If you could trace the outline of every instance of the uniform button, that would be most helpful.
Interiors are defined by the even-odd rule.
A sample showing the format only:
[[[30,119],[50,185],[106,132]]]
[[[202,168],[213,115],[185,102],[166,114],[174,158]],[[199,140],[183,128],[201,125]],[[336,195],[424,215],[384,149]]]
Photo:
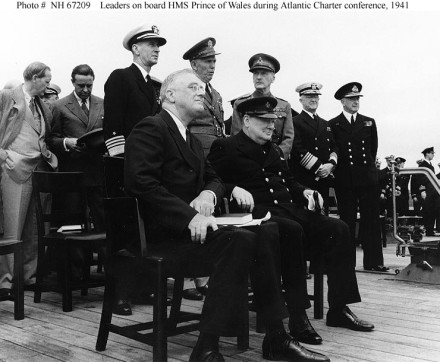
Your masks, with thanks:
[[[269,178],[265,178],[265,181],[268,182],[269,182]]]
[[[367,155],[363,154],[363,158],[364,157]]]
[[[365,159],[364,162],[365,165],[367,163]]]
[[[282,182],[285,183],[285,179],[282,179]]]
[[[300,156],[301,158],[305,156],[303,155],[302,153]]]
[[[282,174],[281,170],[278,174],[280,177]]]
[[[351,144],[351,142],[348,142],[349,147]]]
[[[327,140],[328,141],[329,141],[328,137]]]
[[[318,150],[318,147],[315,147],[315,150]]]
[[[274,204],[278,204],[278,201],[276,200],[274,200]]]
[[[365,150],[364,146],[363,148],[362,146],[362,150]]]
[[[362,139],[362,143],[365,143],[364,139],[363,141]]]
[[[275,191],[272,189],[269,190],[271,194],[272,193]]]
[[[348,149],[349,152],[351,152],[351,149]]]
[[[290,200],[290,204],[291,203],[294,201]]]
[[[315,136],[315,140],[318,140],[317,136],[316,138]]]
[[[289,193],[290,192],[289,188],[286,187],[286,189]]]
[[[265,169],[263,167],[262,172],[265,172]]]
[[[350,162],[350,165],[353,165],[353,162]]]
[[[354,156],[350,155],[348,156],[351,158]]]

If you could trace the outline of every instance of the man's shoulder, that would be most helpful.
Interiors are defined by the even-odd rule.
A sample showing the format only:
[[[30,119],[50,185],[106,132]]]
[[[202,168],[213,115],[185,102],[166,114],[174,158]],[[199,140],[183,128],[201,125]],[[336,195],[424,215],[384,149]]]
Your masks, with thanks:
[[[252,91],[251,93],[247,93],[234,98],[231,101],[229,101],[234,103],[234,106],[239,104],[245,100],[251,98],[252,96]]]
[[[341,113],[339,114],[335,117],[331,119],[328,121],[327,122],[332,126],[338,124],[343,118],[340,117],[344,117],[342,113]]]
[[[98,96],[96,96],[92,94],[91,97],[92,102],[101,103],[105,102],[104,101],[103,98],[102,98]]]
[[[278,104],[277,102],[277,107],[281,107],[284,106],[284,107],[288,105],[290,108],[290,103],[288,101],[278,97],[274,96],[275,99],[276,97]]]
[[[365,122],[373,122],[374,124],[375,120],[372,118],[358,113],[358,115],[359,119],[360,119]]]

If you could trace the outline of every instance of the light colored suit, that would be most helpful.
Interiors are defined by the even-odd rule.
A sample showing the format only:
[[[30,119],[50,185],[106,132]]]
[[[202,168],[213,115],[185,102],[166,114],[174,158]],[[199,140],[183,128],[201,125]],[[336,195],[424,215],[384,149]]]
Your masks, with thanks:
[[[23,240],[24,251],[24,278],[25,284],[33,284],[35,280],[37,253],[37,236],[35,206],[31,196],[32,191],[31,174],[37,168],[48,169],[56,169],[58,165],[57,157],[46,148],[45,137],[50,130],[51,113],[41,100],[35,96],[37,110],[40,116],[41,124],[37,124],[26,101],[22,85],[14,89],[0,91],[0,151],[3,156],[1,167],[1,190],[3,201],[4,223],[4,235]],[[11,255],[0,258],[0,288],[10,288],[12,281],[13,260]],[[13,161],[8,163],[4,162],[6,156]]]

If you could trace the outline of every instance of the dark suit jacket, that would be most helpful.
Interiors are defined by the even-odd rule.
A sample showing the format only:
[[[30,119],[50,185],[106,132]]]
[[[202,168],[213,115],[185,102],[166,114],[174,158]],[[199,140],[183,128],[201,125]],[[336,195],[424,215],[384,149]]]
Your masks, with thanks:
[[[292,171],[299,182],[313,188],[316,182],[315,180],[316,176],[315,173],[322,164],[329,162],[331,156],[335,163],[337,162],[337,147],[333,137],[329,123],[317,115],[313,120],[304,110],[301,113],[293,118],[294,132],[295,136],[293,142],[291,156],[289,163]]]
[[[378,181],[378,172],[375,163],[378,145],[378,141],[376,124],[374,119],[358,114],[357,115],[355,124],[353,126],[348,122],[343,113],[329,121],[333,136],[339,150],[338,159],[338,165],[334,172],[336,186],[344,187],[377,185]]]
[[[162,110],[158,115],[145,118],[135,126],[127,140],[125,156],[125,185],[127,193],[138,198],[141,204],[147,229],[153,241],[167,240],[165,238],[188,239],[190,234],[187,226],[197,212],[188,204],[204,190],[212,190],[220,201],[224,191],[224,185],[204,157],[202,146],[198,140],[191,135],[191,150],[180,133],[174,121],[166,110]]]
[[[433,186],[425,175],[413,175],[411,179],[411,189],[412,197],[416,197],[420,198],[421,196],[421,192],[426,191],[429,193],[435,193]],[[434,168],[428,161],[424,160],[417,166],[422,167],[424,167],[429,169],[434,173],[435,173],[435,169]]]
[[[87,150],[81,153],[65,151],[63,142],[64,138],[78,138],[86,133],[98,128],[102,128],[104,115],[103,100],[104,99],[91,95],[89,102],[89,117],[87,118],[73,93],[57,101],[53,105],[53,111],[52,131],[47,141],[60,160],[60,171],[81,171],[85,172],[85,181],[88,186],[100,186],[103,182],[103,164],[101,155],[91,150]]]
[[[114,70],[110,75],[104,86],[105,95],[104,98],[104,110],[106,116],[104,122],[104,139],[107,140],[121,135],[126,139],[135,125],[141,120],[146,117],[156,114],[161,108],[158,102],[158,92],[161,85],[156,81],[147,84],[138,67],[133,64],[127,68]]]
[[[303,194],[305,187],[297,182],[288,168],[286,163],[282,158],[282,152],[279,147],[270,142],[266,144],[265,150],[266,154],[263,154],[263,148],[248,137],[244,132],[240,131],[239,133],[228,138],[216,140],[213,144],[208,159],[218,174],[226,184],[226,190],[229,195],[236,186],[246,189],[252,194],[256,206],[254,214],[257,217],[265,213],[268,205],[272,207],[277,205],[298,203],[298,209],[303,209],[305,200]]]

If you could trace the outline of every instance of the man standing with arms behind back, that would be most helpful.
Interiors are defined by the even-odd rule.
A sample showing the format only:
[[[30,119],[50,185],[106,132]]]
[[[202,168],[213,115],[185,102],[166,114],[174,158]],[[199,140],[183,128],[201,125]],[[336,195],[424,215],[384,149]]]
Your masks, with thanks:
[[[104,122],[104,138],[109,154],[113,156],[124,153],[125,141],[135,124],[145,117],[156,114],[161,108],[159,97],[160,82],[150,77],[151,68],[158,63],[159,49],[167,40],[159,35],[159,29],[154,25],[141,25],[130,31],[123,39],[123,47],[133,53],[133,63],[129,68],[113,70],[104,86],[105,95],[104,100],[104,111],[106,115]]]
[[[339,150],[338,166],[335,170],[335,188],[338,205],[338,209],[341,219],[348,224],[353,242],[353,252],[355,252],[355,229],[358,207],[360,215],[360,238],[364,250],[363,264],[364,270],[385,271],[389,270],[384,265],[381,237],[379,211],[378,171],[375,164],[376,160],[378,144],[377,130],[375,120],[358,113],[362,87],[359,82],[351,82],[339,88],[335,94],[335,98],[341,101],[343,108],[342,113],[329,121],[334,138]]]
[[[38,239],[37,234],[35,202],[31,196],[32,192],[32,172],[36,169],[47,171],[57,169],[58,163],[57,157],[47,149],[45,139],[50,130],[50,123],[52,116],[49,110],[41,99],[51,80],[51,71],[48,66],[40,62],[32,62],[24,71],[24,84],[13,89],[0,91],[0,142],[1,188],[4,217],[4,236],[22,240],[24,252],[24,282],[25,288],[30,290],[34,287],[36,274]],[[13,269],[13,260],[11,255],[0,256],[0,289],[11,289]]]

